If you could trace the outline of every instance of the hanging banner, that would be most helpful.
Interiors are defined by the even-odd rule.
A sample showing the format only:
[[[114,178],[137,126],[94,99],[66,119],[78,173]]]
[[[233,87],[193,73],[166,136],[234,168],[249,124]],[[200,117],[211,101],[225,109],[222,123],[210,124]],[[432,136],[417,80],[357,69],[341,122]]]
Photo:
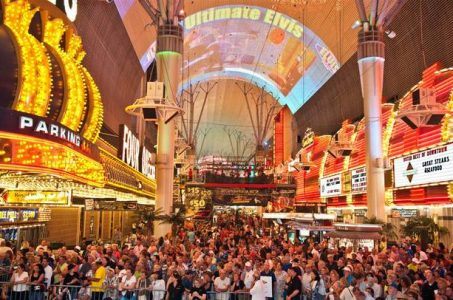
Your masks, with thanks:
[[[18,208],[1,208],[0,211],[0,223],[6,223],[25,222],[34,221],[38,220],[39,213],[39,209],[37,208],[24,209]]]
[[[362,167],[362,168],[355,169],[351,171],[351,183],[352,193],[362,193],[366,192],[367,182],[366,171],[366,167]]]
[[[67,205],[69,202],[70,194],[69,192],[47,191],[21,191],[11,190],[4,193],[1,198],[5,203],[10,204],[38,204],[61,205]]]
[[[269,190],[249,189],[221,189],[223,188],[213,190],[213,201],[214,205],[237,206],[267,206],[269,201],[271,201],[272,197]]]
[[[395,159],[394,162],[394,174],[395,186],[396,188],[427,184],[453,181],[453,144],[449,144],[443,146],[415,153]]]
[[[418,217],[419,215],[419,210],[417,209],[392,209],[391,214],[392,218],[409,218]]]
[[[321,197],[330,197],[340,195],[342,191],[342,187],[341,174],[337,174],[332,176],[326,177],[320,179],[320,193]]]

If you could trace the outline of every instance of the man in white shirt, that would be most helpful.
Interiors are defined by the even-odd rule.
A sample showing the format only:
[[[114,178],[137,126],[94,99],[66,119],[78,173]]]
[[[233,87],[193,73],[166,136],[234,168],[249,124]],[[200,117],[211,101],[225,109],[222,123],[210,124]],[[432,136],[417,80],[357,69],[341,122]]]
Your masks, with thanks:
[[[44,269],[44,273],[45,283],[47,286],[48,287],[50,286],[52,277],[53,271],[52,267],[49,266],[49,263],[47,258],[43,258],[42,261],[42,265]]]
[[[310,262],[305,268],[301,281],[302,281],[302,285],[303,291],[306,291],[311,290],[311,280],[312,282],[311,273],[312,267]]]
[[[417,245],[416,248],[416,252],[420,254],[420,261],[427,261],[428,259],[428,258],[427,254],[423,251],[422,250],[420,245]]]
[[[139,237],[136,241],[136,244],[134,248],[133,249],[134,255],[138,257],[140,257],[141,252],[146,248],[142,245],[142,242],[140,238]]]
[[[228,290],[229,290],[231,284],[230,282],[230,278],[226,277],[226,273],[224,269],[220,269],[222,270],[219,270],[219,277],[215,278],[214,283],[214,289],[217,294],[216,295],[216,300],[228,300],[229,298]]]
[[[266,282],[263,281],[260,277],[258,272],[255,272],[254,276],[255,278],[255,282],[250,290],[250,295],[252,296],[251,300],[264,300],[266,299],[265,294],[265,286]]]
[[[245,264],[245,271],[244,271],[242,280],[243,280],[245,287],[248,290],[250,290],[254,281],[254,273],[251,262],[249,261],[248,260]]]
[[[377,279],[375,277],[371,276],[367,276],[366,280],[367,286],[373,289],[373,293],[375,298],[377,298],[381,297],[382,291],[382,287],[377,283]]]
[[[39,244],[36,248],[36,251],[43,250],[41,251],[47,252],[48,250],[48,245],[47,240],[42,240],[40,244],[40,246]]]
[[[354,290],[354,288],[351,284],[349,287],[345,287],[341,293],[340,294],[340,300],[356,300],[356,299],[353,292]]]

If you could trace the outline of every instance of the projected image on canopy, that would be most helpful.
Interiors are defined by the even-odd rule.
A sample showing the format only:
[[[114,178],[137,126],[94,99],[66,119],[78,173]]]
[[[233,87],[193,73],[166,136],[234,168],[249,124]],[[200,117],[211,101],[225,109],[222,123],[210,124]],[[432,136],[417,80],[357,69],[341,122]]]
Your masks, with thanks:
[[[295,20],[272,10],[259,7],[233,6],[223,6],[205,10],[189,16],[185,20],[184,61],[183,72],[185,81],[190,77],[192,81],[203,80],[211,77],[244,79],[265,86],[283,104],[287,104],[290,108],[294,112],[319,89],[322,85],[339,67],[337,60],[319,37]]]

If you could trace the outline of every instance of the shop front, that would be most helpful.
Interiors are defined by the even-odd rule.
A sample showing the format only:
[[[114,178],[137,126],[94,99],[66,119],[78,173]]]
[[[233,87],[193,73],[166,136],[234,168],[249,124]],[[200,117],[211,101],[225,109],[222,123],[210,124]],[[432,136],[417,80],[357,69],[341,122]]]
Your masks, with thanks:
[[[151,166],[145,155],[143,164],[147,169],[136,170],[115,153],[116,148],[98,138],[103,122],[103,105],[101,95],[91,75],[82,62],[85,54],[82,41],[74,25],[66,14],[48,1],[42,0],[0,1],[0,66],[0,148],[0,192],[2,202],[0,206],[0,223],[2,238],[17,244],[24,240],[35,243],[41,238],[74,246],[86,233],[86,220],[91,218],[74,199],[81,198],[108,198],[114,201],[133,201],[147,205],[154,205],[155,180],[152,176]],[[127,213],[118,218],[112,210],[112,222],[94,222],[94,231],[102,233],[95,238],[111,238],[109,228],[122,222],[123,229],[131,225],[125,221],[134,218]]]
[[[294,177],[296,182],[295,205],[297,211],[299,205],[302,207],[307,203],[320,203],[324,202],[321,194],[321,190],[319,184],[319,180],[322,169],[322,165],[324,164],[325,152],[327,149],[331,139],[331,135],[316,136],[314,132],[310,129],[307,129],[302,142],[302,149],[298,152],[294,161],[290,162],[288,166]]]
[[[396,232],[412,218],[422,216],[430,217],[441,226],[452,228],[453,198],[453,120],[452,116],[453,100],[453,69],[434,64],[423,72],[421,81],[417,84],[400,99],[394,103],[383,103],[381,107],[382,111],[383,159],[375,162],[385,169],[385,209],[388,221],[395,225]],[[302,142],[302,148],[298,153],[296,159],[287,165],[295,174],[297,186],[295,201],[296,206],[318,201],[327,204],[327,212],[336,216],[338,222],[351,223],[364,223],[367,212],[367,183],[365,145],[365,122],[361,120],[353,124],[346,121],[333,137],[328,136],[318,137],[308,130]],[[443,236],[441,240],[448,245],[453,241],[451,236]]]

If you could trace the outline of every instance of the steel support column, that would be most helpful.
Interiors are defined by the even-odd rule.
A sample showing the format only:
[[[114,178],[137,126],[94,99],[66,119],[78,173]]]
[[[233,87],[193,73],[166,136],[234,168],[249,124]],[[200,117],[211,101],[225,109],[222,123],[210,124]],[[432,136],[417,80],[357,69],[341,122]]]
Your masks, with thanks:
[[[156,192],[156,209],[161,208],[164,214],[168,214],[172,213],[173,205],[174,162],[175,145],[176,133],[174,120],[167,121],[170,116],[165,114],[159,113],[158,117],[157,158],[156,179],[157,183]],[[177,103],[176,95],[181,76],[182,58],[182,29],[177,25],[169,24],[159,25],[158,31],[156,60],[157,62],[157,73],[158,81],[164,82],[166,93],[166,101],[173,103]],[[155,236],[159,237],[171,232],[171,224],[157,224],[154,232]]]
[[[382,220],[386,220],[385,211],[385,192],[384,171],[382,141],[382,114],[381,110],[383,85],[384,63],[385,60],[384,51],[383,31],[376,29],[367,30],[362,29],[359,34],[358,57],[358,62],[360,74],[361,86],[364,103],[366,147],[367,187],[367,192],[368,218],[375,217]]]

